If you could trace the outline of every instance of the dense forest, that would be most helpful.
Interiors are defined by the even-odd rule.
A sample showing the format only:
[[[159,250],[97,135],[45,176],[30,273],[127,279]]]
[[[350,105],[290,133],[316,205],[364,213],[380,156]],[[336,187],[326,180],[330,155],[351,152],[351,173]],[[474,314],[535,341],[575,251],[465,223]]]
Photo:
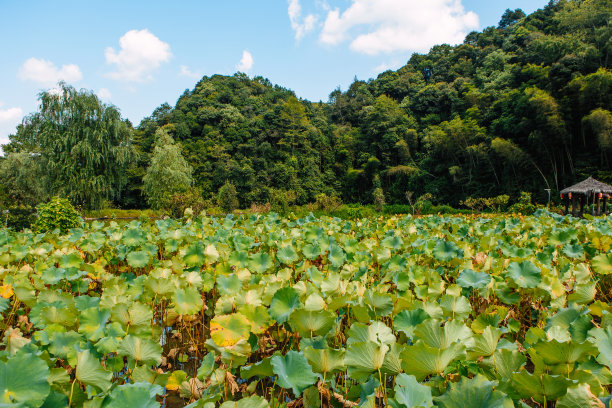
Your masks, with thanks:
[[[335,89],[327,102],[309,102],[259,76],[251,78],[244,74],[206,77],[181,95],[174,107],[164,103],[134,129],[129,122],[116,118],[111,132],[122,147],[107,149],[121,165],[123,177],[107,169],[97,174],[95,170],[109,161],[99,159],[88,174],[61,178],[38,187],[39,195],[69,185],[75,177],[93,177],[106,202],[125,208],[144,207],[152,203],[142,179],[164,153],[171,158],[170,145],[187,160],[184,185],[194,195],[213,200],[229,184],[235,189],[239,207],[278,201],[300,204],[313,202],[318,194],[337,195],[346,203],[371,203],[381,190],[387,203],[408,203],[409,199],[429,194],[434,202],[456,205],[467,197],[486,197],[506,194],[516,198],[521,191],[529,191],[540,202],[547,201],[546,187],[556,194],[562,187],[591,175],[605,182],[612,182],[612,33],[610,0],[552,0],[546,7],[527,16],[520,10],[507,10],[497,26],[468,34],[460,46],[437,45],[426,54],[414,54],[401,69],[387,71],[368,81],[355,79],[347,90]],[[2,182],[9,191],[19,191],[19,180],[41,180],[35,169],[22,176],[10,169],[38,160],[31,151],[56,164],[52,170],[60,173],[68,167],[57,164],[61,157],[45,155],[43,115],[35,114],[25,118],[5,150]],[[68,193],[90,207],[101,207],[101,200]],[[37,197],[22,197],[33,202]]]

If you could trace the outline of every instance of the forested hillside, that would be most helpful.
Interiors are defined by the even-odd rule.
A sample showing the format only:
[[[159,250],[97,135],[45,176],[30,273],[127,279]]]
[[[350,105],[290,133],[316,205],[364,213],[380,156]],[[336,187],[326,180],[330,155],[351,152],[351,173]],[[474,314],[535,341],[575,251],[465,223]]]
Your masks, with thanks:
[[[335,89],[327,102],[312,103],[262,77],[249,78],[245,75],[203,77],[192,90],[186,90],[173,108],[167,104],[160,106],[134,130],[132,144],[138,158],[129,172],[130,178],[118,204],[124,207],[146,206],[141,185],[161,129],[178,143],[192,170],[195,191],[206,199],[215,198],[223,184],[235,185],[240,206],[278,201],[300,204],[312,202],[319,193],[340,196],[344,202],[372,203],[375,190],[382,188],[387,203],[407,203],[407,194],[417,197],[430,193],[434,202],[458,205],[461,199],[506,194],[516,198],[520,191],[531,191],[540,202],[547,199],[546,187],[554,194],[568,184],[591,175],[611,183],[612,125],[612,28],[610,24],[611,0],[551,1],[545,8],[527,16],[520,10],[507,10],[497,26],[469,34],[459,46],[438,45],[425,54],[414,54],[405,66],[367,81],[355,80],[346,91]],[[12,150],[23,148],[19,133],[12,137]]]

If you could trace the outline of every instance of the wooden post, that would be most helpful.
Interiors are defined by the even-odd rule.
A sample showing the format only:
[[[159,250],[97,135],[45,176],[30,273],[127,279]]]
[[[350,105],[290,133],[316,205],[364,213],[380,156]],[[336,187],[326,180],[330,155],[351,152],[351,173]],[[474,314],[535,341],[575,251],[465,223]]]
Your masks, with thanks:
[[[576,217],[576,198],[575,194],[572,194],[572,216]]]
[[[581,195],[580,198],[580,204],[579,217],[582,217],[583,215],[584,207],[585,195]]]
[[[596,212],[597,216],[601,216],[601,193],[597,194],[597,200],[596,198],[597,204],[597,208]]]
[[[562,215],[566,215],[568,214],[569,200],[568,196],[566,194],[564,197],[564,214]]]

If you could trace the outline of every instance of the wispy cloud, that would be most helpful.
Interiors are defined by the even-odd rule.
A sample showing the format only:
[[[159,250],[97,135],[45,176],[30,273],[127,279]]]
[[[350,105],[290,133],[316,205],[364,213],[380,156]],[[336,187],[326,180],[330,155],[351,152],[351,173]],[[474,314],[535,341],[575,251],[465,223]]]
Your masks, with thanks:
[[[185,65],[181,65],[180,68],[179,76],[181,76],[198,79],[202,77],[204,75],[201,73],[192,71]]]
[[[6,109],[0,109],[0,144],[5,144],[9,142],[8,135],[15,132],[15,127],[21,122],[23,115],[23,110],[19,107],[14,107]]]
[[[301,5],[299,0],[288,0],[288,13],[292,29],[295,31],[295,36],[296,40],[302,39],[306,34],[314,29],[317,21],[318,17],[313,14],[309,14],[302,18],[302,10]]]

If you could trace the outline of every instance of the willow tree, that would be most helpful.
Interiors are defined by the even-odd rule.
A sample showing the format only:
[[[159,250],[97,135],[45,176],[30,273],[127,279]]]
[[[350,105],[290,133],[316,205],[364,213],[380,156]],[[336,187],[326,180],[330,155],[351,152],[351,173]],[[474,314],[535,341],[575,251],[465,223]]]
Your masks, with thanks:
[[[40,164],[45,170],[45,187],[49,195],[59,195],[67,197],[74,203],[88,209],[101,208],[106,201],[118,198],[126,180],[125,171],[134,157],[134,151],[131,145],[132,129],[130,124],[122,119],[117,107],[103,103],[92,91],[78,90],[60,81],[57,90],[42,92],[39,96],[39,111],[28,116],[18,128],[16,134],[10,136],[10,142],[5,150],[15,152],[27,152],[40,160]]]
[[[192,183],[192,168],[182,155],[181,147],[175,143],[172,138],[164,128],[161,128],[156,131],[156,142],[150,164],[143,179],[143,189],[149,203],[153,208],[162,208],[167,199],[174,193],[190,187]]]

